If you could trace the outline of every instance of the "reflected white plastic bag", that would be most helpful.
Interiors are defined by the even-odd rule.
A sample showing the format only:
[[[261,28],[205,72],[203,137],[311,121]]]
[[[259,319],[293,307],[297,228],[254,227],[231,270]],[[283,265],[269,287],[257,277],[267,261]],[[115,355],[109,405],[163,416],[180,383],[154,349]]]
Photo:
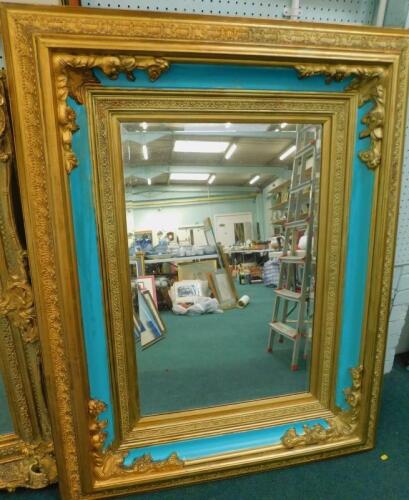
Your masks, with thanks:
[[[197,297],[194,304],[187,308],[182,307],[180,304],[174,303],[172,309],[175,314],[182,315],[199,315],[209,313],[224,313],[219,307],[218,299],[206,297]]]

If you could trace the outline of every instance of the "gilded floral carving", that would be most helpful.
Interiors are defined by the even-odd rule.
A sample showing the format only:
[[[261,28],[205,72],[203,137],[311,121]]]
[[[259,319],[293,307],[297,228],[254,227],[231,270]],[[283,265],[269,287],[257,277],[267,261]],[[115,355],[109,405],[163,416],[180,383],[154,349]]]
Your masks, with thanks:
[[[22,331],[22,336],[25,342],[32,342],[38,339],[37,329],[35,319],[35,311],[31,286],[27,281],[26,275],[10,275],[7,285],[0,295],[0,315],[4,315],[8,317],[11,323]]]
[[[336,82],[352,77],[352,82],[346,87],[345,91],[354,91],[358,92],[359,98],[359,106],[363,106],[367,102],[373,100],[374,106],[363,116],[362,123],[367,127],[360,135],[361,139],[370,137],[370,148],[359,153],[359,158],[371,169],[375,169],[381,164],[381,154],[384,124],[385,120],[385,81],[387,72],[383,67],[369,66],[356,66],[321,64],[305,64],[296,67],[300,78],[304,78],[321,74],[326,76],[326,83]]]
[[[361,390],[363,367],[359,366],[350,370],[352,381],[352,386],[344,390],[345,399],[350,408],[347,410],[340,410],[334,418],[328,419],[328,428],[320,424],[315,424],[311,426],[303,425],[303,434],[298,434],[295,428],[291,428],[282,436],[281,441],[284,446],[291,449],[300,446],[306,446],[315,444],[326,443],[353,435],[357,427],[359,419],[361,396]]]
[[[135,474],[146,475],[161,472],[177,471],[184,467],[184,462],[178,458],[177,453],[172,453],[167,459],[155,462],[149,454],[145,454],[138,458],[129,466],[124,465],[124,461],[128,455],[128,451],[114,451],[112,448],[104,449],[104,445],[107,435],[104,431],[108,422],[97,418],[106,408],[105,403],[97,400],[90,400],[88,406],[89,418],[89,427],[92,457],[94,468],[94,474],[97,479],[104,480],[114,477],[123,476],[131,473]]]
[[[120,72],[124,73],[129,81],[135,80],[134,71],[138,69],[147,71],[150,80],[155,81],[165,71],[169,68],[169,63],[163,59],[147,56],[84,55],[79,55],[64,53],[56,53],[53,58],[53,65],[55,73],[55,81],[58,104],[58,119],[64,155],[64,165],[68,174],[77,166],[78,161],[72,149],[72,136],[78,129],[75,112],[67,103],[68,96],[72,97],[77,103],[84,104],[84,90],[87,84],[99,84],[98,80],[94,74],[93,69],[99,68],[105,75],[114,80],[118,78]]]

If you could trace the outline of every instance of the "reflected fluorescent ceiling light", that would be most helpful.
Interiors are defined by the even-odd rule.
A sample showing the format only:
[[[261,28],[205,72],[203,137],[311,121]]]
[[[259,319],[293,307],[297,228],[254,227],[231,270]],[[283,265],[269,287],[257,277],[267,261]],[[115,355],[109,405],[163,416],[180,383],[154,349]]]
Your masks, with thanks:
[[[170,180],[189,181],[189,180],[194,181],[207,181],[209,178],[209,174],[201,173],[171,173],[170,176]]]
[[[289,156],[296,150],[296,147],[297,146],[293,145],[285,151],[279,156],[279,160],[283,161],[284,160]]]
[[[282,129],[286,128],[288,124],[286,123],[281,123],[280,126],[281,130]]]
[[[237,145],[233,143],[228,149],[226,152],[225,157],[226,160],[230,159],[230,158],[233,154],[237,148]]]
[[[256,182],[260,179],[260,175],[257,175],[253,177],[249,182],[250,185],[254,184]]]
[[[142,121],[141,126],[144,131],[147,130],[148,126],[149,125],[145,122],[143,122]]]
[[[226,122],[225,124],[225,128],[230,128],[232,124],[231,122]]]
[[[174,146],[174,152],[199,153],[224,153],[229,145],[229,142],[219,141],[206,141],[176,140]]]
[[[148,158],[148,150],[146,145],[143,145],[142,148],[143,156],[145,160],[148,160],[149,156]]]
[[[152,182],[151,178],[149,178],[148,177],[147,182],[149,186],[153,183]]]
[[[211,175],[208,181],[208,184],[211,185],[214,181],[216,177],[216,175],[212,174],[214,175]]]

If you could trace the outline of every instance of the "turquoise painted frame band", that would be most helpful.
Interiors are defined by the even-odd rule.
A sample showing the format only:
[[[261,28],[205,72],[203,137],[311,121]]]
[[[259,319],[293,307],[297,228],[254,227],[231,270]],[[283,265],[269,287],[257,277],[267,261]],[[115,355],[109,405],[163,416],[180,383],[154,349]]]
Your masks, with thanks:
[[[114,433],[108,347],[104,311],[102,281],[99,258],[95,208],[92,186],[92,171],[86,108],[69,99],[69,104],[77,114],[77,122],[81,128],[73,136],[73,149],[81,165],[70,174],[70,183],[74,230],[80,288],[83,328],[91,396],[107,403],[107,410],[100,417],[108,420],[106,444],[112,442]],[[336,405],[345,408],[343,389],[350,385],[349,368],[358,365],[360,353],[362,326],[364,314],[370,228],[374,182],[374,172],[368,169],[358,157],[358,153],[368,147],[369,139],[358,139],[363,127],[360,120],[373,104],[369,102],[358,111],[349,212],[353,215],[349,220],[344,292],[341,327],[341,333],[336,390]],[[227,66],[200,64],[194,65],[176,64],[156,82],[150,82],[145,72],[138,72],[136,82],[130,82],[122,75],[115,81],[110,80],[99,70],[94,71],[102,85],[108,87],[155,89],[221,89],[244,90],[340,92],[349,84],[350,80],[325,84],[324,77],[316,76],[300,81],[294,69],[269,67],[252,67],[250,75],[248,66]],[[165,445],[154,446],[132,450],[127,459],[127,463],[147,452],[155,459],[163,459],[175,450],[182,459],[193,459],[236,450],[279,444],[282,434],[295,424],[290,424],[266,429],[191,440]],[[301,433],[303,424],[320,423],[326,427],[325,421],[313,420],[295,425]],[[357,332],[354,336],[346,334],[352,331]]]

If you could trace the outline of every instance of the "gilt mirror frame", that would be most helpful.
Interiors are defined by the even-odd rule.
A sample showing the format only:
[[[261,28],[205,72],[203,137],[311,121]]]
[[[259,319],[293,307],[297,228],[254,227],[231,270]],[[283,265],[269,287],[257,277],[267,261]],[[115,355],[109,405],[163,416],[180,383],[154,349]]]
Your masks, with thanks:
[[[16,211],[20,207],[16,181],[15,158],[10,118],[6,78],[6,74],[3,70],[0,74],[0,247],[0,376],[3,380],[6,400],[2,400],[1,412],[6,412],[8,407],[11,427],[8,432],[0,434],[0,489],[14,490],[19,487],[34,489],[42,488],[57,480],[57,472],[49,417],[45,398],[39,337],[33,296],[24,242],[24,230],[19,226],[17,230]]]
[[[408,36],[405,31],[302,23],[253,21],[231,18],[116,12],[99,10],[8,6],[1,8],[16,136],[18,169],[41,342],[44,358],[61,489],[64,498],[92,498],[150,490],[275,468],[370,449],[374,444],[384,356],[394,252],[408,80]],[[159,112],[173,119],[177,102],[181,116],[236,117],[277,121],[284,116],[291,121],[322,123],[324,132],[317,287],[319,287],[310,392],[221,409],[187,412],[180,418],[138,417],[137,404],[129,399],[125,332],[130,299],[125,290],[123,225],[123,188],[112,182],[120,170],[118,125],[127,113],[123,103],[135,118]],[[94,217],[95,251],[100,258],[95,271],[102,274],[100,314],[107,323],[97,341],[87,334],[87,316],[83,301],[90,273],[85,272],[79,220]],[[229,83],[208,88],[190,84],[202,65],[210,65]],[[242,70],[248,79],[257,74],[264,83],[243,89],[235,71]],[[273,82],[281,70],[281,86]],[[168,83],[178,73],[179,84]],[[113,221],[106,216],[111,205]]]

